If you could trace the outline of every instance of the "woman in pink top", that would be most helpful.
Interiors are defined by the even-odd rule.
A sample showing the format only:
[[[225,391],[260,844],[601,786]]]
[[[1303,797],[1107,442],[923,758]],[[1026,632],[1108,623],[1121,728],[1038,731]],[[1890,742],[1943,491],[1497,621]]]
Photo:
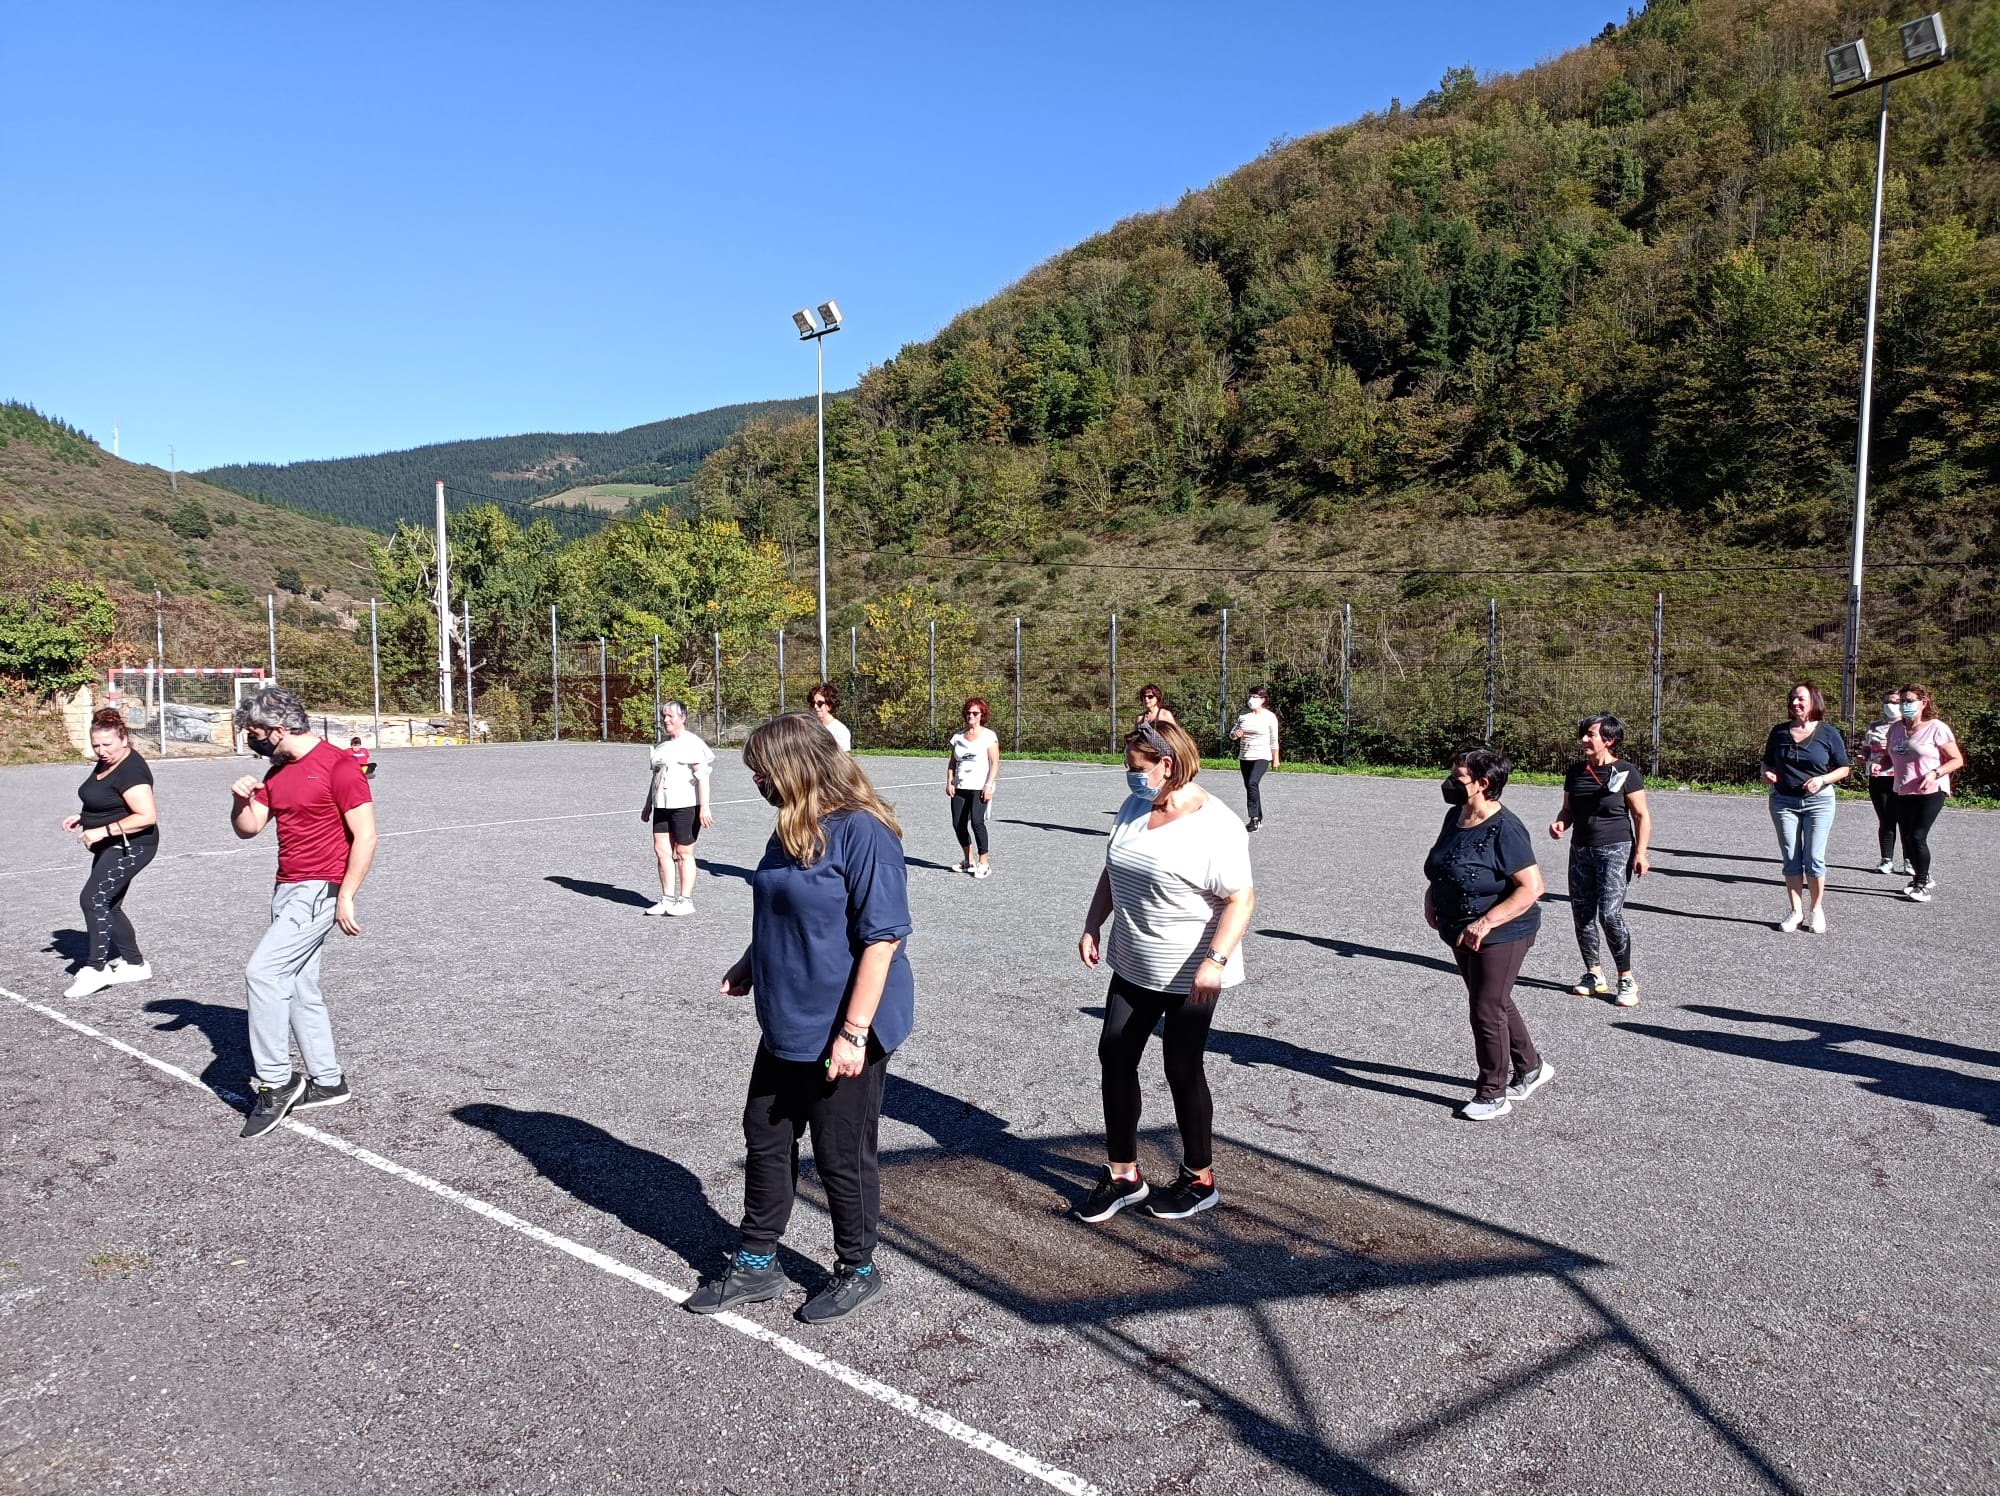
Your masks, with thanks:
[[[1937,716],[1931,693],[1921,685],[1904,685],[1900,691],[1900,720],[1889,728],[1887,747],[1894,768],[1898,827],[1914,879],[1902,895],[1916,902],[1930,902],[1934,890],[1928,836],[1951,790],[1951,775],[1964,766],[1966,759],[1949,725]]]

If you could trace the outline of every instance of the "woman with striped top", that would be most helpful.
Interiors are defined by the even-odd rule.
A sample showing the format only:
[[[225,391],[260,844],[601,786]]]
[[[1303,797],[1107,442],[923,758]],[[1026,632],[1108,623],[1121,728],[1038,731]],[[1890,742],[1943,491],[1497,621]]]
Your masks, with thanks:
[[[1117,814],[1102,871],[1079,940],[1079,955],[1088,969],[1104,961],[1113,969],[1099,1049],[1109,1164],[1077,1214],[1084,1221],[1099,1222],[1136,1203],[1156,1218],[1179,1219],[1213,1207],[1218,1197],[1212,1169],[1212,1102],[1202,1065],[1207,1037],[1219,993],[1244,979],[1240,945],[1255,907],[1246,830],[1234,812],[1193,783],[1200,765],[1199,749],[1180,725],[1169,722],[1142,726],[1127,738],[1126,772],[1130,794]],[[1164,1016],[1164,1066],[1182,1140],[1183,1160],[1176,1183],[1155,1195],[1141,1176],[1136,1143],[1141,1104],[1138,1069],[1149,1035]],[[1099,933],[1110,917],[1110,938],[1100,952]]]

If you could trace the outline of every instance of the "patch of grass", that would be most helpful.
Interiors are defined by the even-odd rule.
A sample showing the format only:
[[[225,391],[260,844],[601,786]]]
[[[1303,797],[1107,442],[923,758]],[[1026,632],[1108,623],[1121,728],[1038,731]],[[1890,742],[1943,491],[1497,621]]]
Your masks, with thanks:
[[[96,1278],[105,1279],[115,1274],[128,1279],[134,1272],[151,1266],[150,1260],[145,1254],[135,1251],[105,1249],[86,1259],[86,1266]]]

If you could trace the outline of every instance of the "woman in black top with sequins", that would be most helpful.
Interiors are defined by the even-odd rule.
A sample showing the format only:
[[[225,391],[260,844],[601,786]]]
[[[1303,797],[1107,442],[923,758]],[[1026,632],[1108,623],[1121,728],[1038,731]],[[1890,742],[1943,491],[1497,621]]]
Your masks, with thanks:
[[[121,714],[108,706],[94,713],[89,741],[98,761],[79,789],[80,813],[63,819],[62,827],[93,853],[91,870],[79,900],[90,938],[89,960],[63,995],[71,999],[86,996],[115,984],[144,980],[152,976],[122,904],[134,878],[155,856],[158,846],[158,820],[150,767],[133,746]]]

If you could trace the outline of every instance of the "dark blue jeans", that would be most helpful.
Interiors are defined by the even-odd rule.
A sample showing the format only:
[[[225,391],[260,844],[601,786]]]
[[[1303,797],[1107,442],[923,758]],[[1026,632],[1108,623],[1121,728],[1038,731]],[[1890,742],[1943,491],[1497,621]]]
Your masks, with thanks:
[[[1598,928],[1601,924],[1619,974],[1631,971],[1631,940],[1624,909],[1632,847],[1631,842],[1619,842],[1606,847],[1571,847],[1568,876],[1568,890],[1577,941],[1586,968],[1600,965]]]

